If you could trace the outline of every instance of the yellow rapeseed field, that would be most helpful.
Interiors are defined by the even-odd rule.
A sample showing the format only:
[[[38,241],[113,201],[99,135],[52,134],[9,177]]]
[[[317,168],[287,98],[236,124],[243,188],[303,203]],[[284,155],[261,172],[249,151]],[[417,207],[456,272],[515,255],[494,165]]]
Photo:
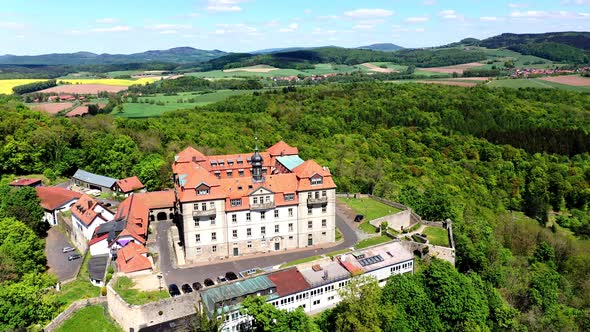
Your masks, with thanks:
[[[57,79],[58,82],[61,81],[73,84],[100,84],[109,85],[128,86],[136,84],[140,84],[151,83],[157,80],[154,78],[142,78],[137,80],[125,79],[61,79]],[[48,79],[10,79],[6,80],[0,80],[0,94],[12,94],[12,88],[16,86],[27,84],[40,81],[44,81]]]

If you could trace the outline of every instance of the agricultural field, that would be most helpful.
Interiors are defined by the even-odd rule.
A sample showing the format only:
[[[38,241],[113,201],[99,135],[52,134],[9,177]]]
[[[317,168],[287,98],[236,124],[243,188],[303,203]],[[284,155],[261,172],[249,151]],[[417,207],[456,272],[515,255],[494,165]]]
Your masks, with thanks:
[[[450,66],[437,67],[427,68],[417,68],[418,70],[427,72],[442,73],[450,74],[455,73],[462,74],[464,70],[476,68],[481,67],[485,64],[477,62],[471,62],[473,63],[468,63]]]
[[[578,75],[569,75],[565,76],[554,76],[539,78],[544,81],[562,84],[573,86],[582,86],[586,87],[590,86],[590,78],[586,77],[582,77]]]
[[[73,107],[74,105],[73,103],[69,102],[62,102],[60,103],[44,103],[28,104],[28,106],[32,109],[49,113],[50,114],[57,114],[60,112]]]
[[[527,79],[524,78],[520,79],[511,79],[493,80],[487,83],[487,86],[492,87],[519,88],[535,88],[556,89],[560,89],[581,92],[590,92],[590,86],[577,86],[562,84],[554,82],[547,81],[535,78],[531,78]]]
[[[204,78],[211,78],[215,79],[228,78],[246,78],[263,77],[288,76],[296,76],[300,74],[308,76],[304,72],[294,69],[280,69],[266,70],[265,72],[255,71],[248,67],[244,67],[243,69],[249,69],[247,70],[239,70],[240,68],[233,69],[230,72],[222,70],[218,70],[203,72],[195,72],[184,74],[187,76],[192,76]]]
[[[134,103],[127,102],[123,104],[123,112],[114,114],[116,116],[121,117],[134,118],[153,117],[162,115],[165,112],[180,109],[194,108],[196,106],[201,106],[217,102],[228,98],[234,96],[251,93],[255,90],[218,90],[210,93],[198,92],[181,93],[174,96],[159,95],[152,97],[140,97],[139,100],[144,102]]]
[[[90,84],[112,85],[119,86],[129,86],[138,84],[142,84],[151,83],[158,79],[152,78],[141,78],[139,79],[80,79],[61,79],[57,82],[64,82],[70,84],[81,84],[79,85]]]
[[[38,91],[44,93],[71,94],[98,94],[98,92],[105,91],[111,93],[115,93],[126,90],[129,86],[121,85],[99,84],[63,84],[65,85],[60,85],[50,88]]]
[[[10,79],[6,80],[0,80],[0,94],[11,94],[13,93],[12,89],[13,87],[41,81],[46,81],[46,79]]]
[[[116,332],[121,331],[120,327],[108,315],[104,307],[100,305],[95,305],[91,306],[88,306],[79,310],[75,313],[55,330],[58,332],[75,332],[91,329],[92,331],[109,332]]]

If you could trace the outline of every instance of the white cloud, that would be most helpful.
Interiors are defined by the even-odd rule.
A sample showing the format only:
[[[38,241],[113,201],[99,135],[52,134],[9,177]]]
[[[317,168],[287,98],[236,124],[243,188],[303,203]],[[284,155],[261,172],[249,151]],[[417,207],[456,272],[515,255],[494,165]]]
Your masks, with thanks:
[[[214,33],[217,34],[241,34],[252,35],[252,36],[256,35],[260,35],[257,28],[240,23],[241,24],[216,24],[217,28]]]
[[[376,26],[369,24],[357,24],[352,27],[352,29],[357,30],[369,30],[374,28]]]
[[[423,16],[421,17],[408,17],[405,21],[409,23],[423,23],[428,21],[429,19],[429,17]]]
[[[209,0],[206,8],[208,11],[215,12],[238,12],[242,11],[242,7],[238,6],[241,2],[244,2],[244,0]]]
[[[153,30],[165,31],[168,30],[168,31],[173,30],[185,30],[190,29],[193,27],[190,25],[170,24],[155,24],[155,25],[147,27],[148,29]]]
[[[483,17],[479,17],[480,21],[484,21],[489,22],[497,21],[499,20],[498,17],[492,16],[485,16]]]
[[[349,11],[344,13],[345,16],[350,17],[356,19],[370,18],[379,17],[388,17],[393,15],[394,13],[393,11],[384,9],[356,9],[358,10]]]
[[[590,14],[588,13],[577,12],[563,11],[515,11],[510,14],[512,18],[535,19],[544,19],[548,18],[565,19],[586,19],[590,18]]]
[[[122,25],[117,25],[119,26],[115,26],[106,28],[97,28],[90,30],[93,32],[123,32],[131,30],[132,29],[128,26]]]
[[[510,8],[524,8],[529,6],[528,4],[522,3],[509,3],[508,6]]]
[[[296,31],[299,27],[299,24],[295,23],[291,23],[293,24],[289,24],[287,28],[283,28],[279,29],[279,32],[288,33]]]
[[[454,19],[458,17],[458,16],[455,10],[447,9],[449,10],[443,10],[438,13],[438,15],[446,19]]]
[[[567,0],[560,2],[564,5],[590,5],[590,0]]]
[[[334,15],[326,15],[322,16],[317,16],[316,19],[321,21],[334,20],[340,19],[340,16]]]
[[[0,22],[0,29],[19,30],[24,28],[25,26],[25,24],[16,22]]]
[[[95,23],[106,24],[112,24],[117,22],[118,20],[114,18],[99,18],[101,19],[96,19]]]

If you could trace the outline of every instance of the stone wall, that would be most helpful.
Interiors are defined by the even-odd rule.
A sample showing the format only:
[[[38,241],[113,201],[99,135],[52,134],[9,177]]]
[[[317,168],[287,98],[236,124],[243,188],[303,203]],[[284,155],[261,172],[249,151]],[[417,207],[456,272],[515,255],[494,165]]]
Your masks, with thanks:
[[[74,313],[83,308],[87,306],[99,304],[103,304],[107,302],[107,297],[97,297],[88,299],[80,300],[73,303],[64,311],[51,321],[44,329],[44,331],[49,332],[53,331],[60,326],[63,322],[71,317]]]
[[[112,286],[116,281],[117,277],[114,277],[107,286],[107,297],[109,314],[122,327],[123,331],[136,332],[145,327],[154,325],[192,315],[196,313],[195,307],[199,300],[198,292],[195,292],[142,305],[131,305],[124,301],[115,291]]]
[[[436,257],[447,261],[454,265],[455,265],[455,250],[452,248],[431,245],[429,244],[425,244],[413,241],[401,241],[402,245],[411,252],[414,252],[415,250],[422,251],[423,247],[428,247],[429,252],[428,253],[429,256]]]
[[[372,220],[369,223],[377,228],[379,228],[382,222],[387,222],[389,227],[397,231],[401,231],[402,227],[407,230],[411,226],[412,222],[411,215],[411,210],[405,210],[400,212]]]

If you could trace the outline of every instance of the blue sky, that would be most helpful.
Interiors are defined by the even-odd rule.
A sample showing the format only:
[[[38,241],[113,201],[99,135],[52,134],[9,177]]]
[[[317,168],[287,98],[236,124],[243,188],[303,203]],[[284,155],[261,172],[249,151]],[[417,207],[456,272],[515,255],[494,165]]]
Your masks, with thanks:
[[[554,31],[590,31],[590,0],[530,0],[521,2],[498,0],[371,0],[362,1],[342,0],[282,0],[99,0],[60,0],[56,1],[38,0],[14,0],[5,2],[0,10],[1,54],[36,54],[60,52],[90,51],[100,53],[130,53],[181,46],[229,51],[247,51],[277,47],[334,45],[350,47],[382,42],[390,42],[406,47],[420,47],[441,45],[468,37],[484,38],[504,32],[531,33]]]

